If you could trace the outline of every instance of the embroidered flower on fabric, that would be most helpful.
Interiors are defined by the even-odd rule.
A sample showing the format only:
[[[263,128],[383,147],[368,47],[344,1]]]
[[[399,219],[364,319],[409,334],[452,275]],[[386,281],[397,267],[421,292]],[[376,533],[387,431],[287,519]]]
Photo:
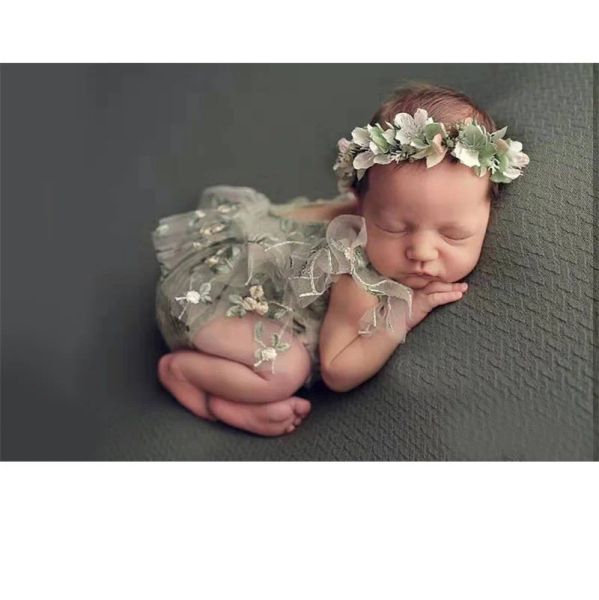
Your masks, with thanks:
[[[228,309],[225,316],[237,316],[242,317],[248,312],[255,312],[261,316],[266,314],[269,310],[269,306],[264,296],[264,292],[261,285],[256,285],[249,288],[250,295],[243,298],[238,295],[229,295],[229,299],[233,306]]]
[[[175,297],[175,300],[179,301],[183,301],[191,303],[196,304],[200,301],[200,293],[194,290],[190,290],[183,296],[179,297]]]
[[[237,211],[238,210],[238,206],[233,204],[229,202],[225,202],[220,204],[217,206],[217,211],[222,214],[229,214]]]
[[[185,305],[181,313],[178,318],[181,319],[186,310],[190,304],[198,304],[199,302],[206,303],[211,303],[212,299],[210,296],[211,286],[211,282],[202,283],[198,291],[192,289],[191,280],[190,281],[190,289],[186,292],[184,296],[175,297],[175,300],[180,303],[184,303]]]
[[[225,273],[230,272],[233,268],[235,259],[240,255],[241,251],[240,246],[234,245],[236,246],[229,246],[221,248],[215,252],[215,253],[204,260],[204,264],[208,266],[214,271],[221,273]]]
[[[201,228],[199,233],[203,235],[209,235],[207,236],[213,235],[222,231],[227,228],[227,224],[221,222],[219,223],[214,223]]]
[[[290,343],[282,342],[280,333],[273,333],[271,342],[271,346],[267,346],[262,339],[264,331],[262,322],[258,321],[254,327],[254,338],[260,347],[255,352],[255,358],[259,360],[253,364],[255,368],[266,362],[271,362],[271,369],[273,374],[275,371],[275,364],[274,362],[279,353],[286,351],[290,348]]]
[[[198,209],[198,210],[194,211],[193,216],[188,222],[187,225],[189,229],[192,229],[198,226],[199,224],[203,219],[206,215],[206,212],[202,210]]]

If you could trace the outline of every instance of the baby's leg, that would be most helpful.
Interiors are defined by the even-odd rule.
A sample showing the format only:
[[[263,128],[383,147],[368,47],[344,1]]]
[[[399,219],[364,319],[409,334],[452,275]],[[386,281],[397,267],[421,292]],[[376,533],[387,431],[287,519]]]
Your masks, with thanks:
[[[275,373],[271,373],[270,362],[264,364],[265,368],[257,370],[253,369],[255,344],[253,337],[253,328],[258,316],[248,315],[243,318],[224,318],[213,321],[200,330],[193,339],[198,351],[184,350],[168,354],[161,359],[159,366],[159,375],[162,382],[184,406],[202,418],[212,419],[217,418],[238,427],[266,435],[276,435],[293,430],[309,412],[310,406],[308,401],[291,395],[304,383],[310,368],[310,358],[302,344],[290,334],[284,334],[283,340],[290,344],[290,348],[277,356],[275,360]],[[268,344],[272,334],[279,326],[271,321],[263,320],[264,329],[264,341]]]
[[[186,363],[193,373],[201,361],[214,358],[197,351],[182,350],[162,356],[158,368],[160,381],[175,397],[182,405],[199,417],[210,420],[219,420],[239,428],[263,435],[274,436],[292,432],[301,422],[310,411],[310,402],[296,396],[286,397],[282,400],[265,403],[247,402],[235,402],[222,397],[209,394],[196,384],[190,383],[178,368],[173,369],[175,358],[179,365]],[[221,358],[224,365],[234,362]],[[226,366],[221,370],[226,377],[227,371]]]

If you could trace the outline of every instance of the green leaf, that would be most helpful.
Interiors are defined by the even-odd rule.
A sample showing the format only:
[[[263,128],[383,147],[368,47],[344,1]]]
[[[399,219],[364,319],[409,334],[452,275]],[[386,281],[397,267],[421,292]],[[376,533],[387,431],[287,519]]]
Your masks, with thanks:
[[[418,150],[420,150],[427,149],[430,145],[428,142],[419,138],[414,138],[412,141],[412,146]]]
[[[443,129],[439,123],[431,123],[424,126],[424,135],[428,142],[431,143],[435,135],[441,133],[443,136]]]
[[[370,132],[371,139],[381,150],[385,152],[389,149],[390,145],[384,137],[380,129],[373,128]]]
[[[479,161],[481,165],[485,165],[489,163],[495,154],[495,148],[492,144],[488,144],[487,146],[479,151]]]
[[[504,175],[499,171],[496,171],[490,178],[492,182],[501,183],[511,183],[511,179],[510,179]]]
[[[234,294],[230,295],[229,296],[229,301],[234,304],[241,304],[242,302],[242,297],[238,295]]]
[[[263,333],[264,330],[262,321],[258,321],[255,323],[254,330],[254,336],[261,340]]]
[[[497,157],[499,165],[499,168],[498,166],[499,171],[503,171],[507,169],[509,166],[509,160],[506,154],[502,154]]]
[[[463,141],[469,146],[477,150],[483,147],[486,143],[486,137],[479,127],[473,124],[466,126],[463,135]]]

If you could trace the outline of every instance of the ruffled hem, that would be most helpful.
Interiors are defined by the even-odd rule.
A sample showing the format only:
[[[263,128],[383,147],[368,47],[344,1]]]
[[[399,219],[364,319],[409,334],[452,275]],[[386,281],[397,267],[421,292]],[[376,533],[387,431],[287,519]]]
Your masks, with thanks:
[[[372,335],[375,331],[386,328],[399,334],[401,342],[405,341],[408,320],[412,313],[413,290],[407,286],[381,276],[369,263],[365,249],[367,240],[366,223],[363,217],[349,214],[336,217],[328,225],[325,238],[321,244],[310,253],[300,274],[292,278],[292,285],[296,292],[299,306],[305,307],[328,291],[332,283],[342,274],[349,274],[358,285],[367,292],[378,297],[378,304],[364,313],[360,320],[358,332],[361,335]]]

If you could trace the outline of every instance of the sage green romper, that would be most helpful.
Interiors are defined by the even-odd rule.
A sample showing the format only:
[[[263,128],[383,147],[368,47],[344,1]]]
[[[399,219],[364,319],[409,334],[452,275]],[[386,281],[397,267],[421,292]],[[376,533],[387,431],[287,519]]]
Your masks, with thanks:
[[[371,335],[379,328],[389,328],[400,332],[405,340],[406,319],[411,313],[412,289],[381,275],[369,263],[366,253],[366,224],[362,217],[355,215],[341,215],[328,222],[306,222],[286,218],[280,214],[291,208],[311,204],[307,197],[297,197],[283,204],[274,204],[264,195],[249,187],[219,185],[207,188],[201,193],[197,210],[163,217],[151,235],[161,271],[156,290],[156,317],[161,334],[171,351],[182,348],[194,348],[192,340],[198,329],[211,319],[219,317],[239,318],[252,311],[281,325],[279,332],[267,340],[259,319],[254,330],[256,369],[268,368],[274,372],[277,356],[289,348],[282,338],[284,331],[291,331],[300,339],[310,354],[312,367],[304,385],[310,386],[320,378],[318,351],[319,330],[327,309],[330,287],[340,274],[350,274],[359,286],[378,297],[378,305],[365,313],[357,326],[356,334]],[[339,196],[332,201],[342,200],[346,196]]]

